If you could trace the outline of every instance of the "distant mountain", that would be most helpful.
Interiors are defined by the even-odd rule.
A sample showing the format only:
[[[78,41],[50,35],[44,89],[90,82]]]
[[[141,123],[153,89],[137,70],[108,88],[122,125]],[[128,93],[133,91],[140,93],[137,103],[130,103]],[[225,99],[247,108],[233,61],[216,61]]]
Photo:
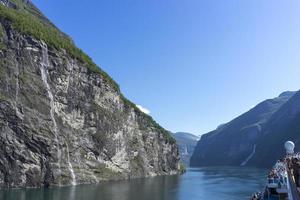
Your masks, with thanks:
[[[196,146],[197,142],[199,139],[200,138],[190,133],[182,132],[178,132],[173,134],[176,140],[179,147],[179,151],[181,159],[182,162],[187,166],[191,165],[190,164],[190,158],[193,153]]]
[[[256,106],[252,109],[226,124],[221,125],[215,130],[203,135],[198,143],[191,160],[191,166],[228,165],[245,165],[261,167],[268,167],[274,164],[274,162],[284,154],[283,143],[289,139],[295,141],[297,145],[300,141],[300,92],[285,92],[273,99],[266,100]]]

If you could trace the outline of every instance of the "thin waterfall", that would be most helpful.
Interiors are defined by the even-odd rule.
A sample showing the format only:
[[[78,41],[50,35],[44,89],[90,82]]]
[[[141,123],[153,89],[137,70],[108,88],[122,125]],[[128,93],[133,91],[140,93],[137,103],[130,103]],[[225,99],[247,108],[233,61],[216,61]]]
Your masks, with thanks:
[[[70,161],[69,148],[69,146],[67,142],[66,141],[67,155],[67,159],[69,170],[71,174],[72,181],[71,183],[72,185],[76,185],[76,177],[74,172],[73,167]]]
[[[188,146],[186,144],[184,155],[188,155]]]
[[[15,100],[15,109],[17,116],[20,116],[20,113],[18,109],[19,93],[19,65],[17,60],[16,65],[16,85]]]
[[[244,160],[241,164],[241,166],[245,166],[248,162],[254,155],[256,151],[256,145],[255,143],[253,149],[251,153],[246,159],[247,160]]]
[[[92,175],[92,176],[96,183],[99,183],[99,181],[97,177],[93,174]]]
[[[48,83],[47,78],[47,73],[46,68],[49,67],[50,64],[48,54],[48,50],[46,45],[42,45],[42,60],[40,69],[43,82],[47,90],[48,96],[50,100],[50,116],[53,123],[53,129],[55,137],[55,139],[54,137],[57,147],[57,156],[59,160],[58,165],[59,171],[61,176],[61,165],[60,167],[61,159],[61,154],[62,154],[61,150],[59,146],[58,133],[58,129],[57,124],[55,118],[54,111],[55,113],[54,106],[54,97],[51,91],[50,86]],[[76,183],[76,178],[71,162],[70,163],[69,148],[67,143],[66,141],[67,151],[67,156],[68,168],[71,174],[72,180],[72,185],[75,185]]]

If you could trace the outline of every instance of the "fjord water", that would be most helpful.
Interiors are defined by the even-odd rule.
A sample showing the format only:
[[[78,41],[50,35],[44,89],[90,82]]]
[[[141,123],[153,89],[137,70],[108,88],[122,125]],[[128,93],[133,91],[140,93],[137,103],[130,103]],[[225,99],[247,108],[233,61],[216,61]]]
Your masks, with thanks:
[[[181,176],[165,176],[125,181],[107,182],[96,185],[86,185],[44,189],[24,189],[0,190],[0,199],[7,200],[14,200],[18,199],[23,200],[164,200],[238,200],[249,199],[252,193],[260,190],[264,187],[265,183],[266,170],[251,168],[223,167],[208,167],[206,168],[188,169],[187,173]]]

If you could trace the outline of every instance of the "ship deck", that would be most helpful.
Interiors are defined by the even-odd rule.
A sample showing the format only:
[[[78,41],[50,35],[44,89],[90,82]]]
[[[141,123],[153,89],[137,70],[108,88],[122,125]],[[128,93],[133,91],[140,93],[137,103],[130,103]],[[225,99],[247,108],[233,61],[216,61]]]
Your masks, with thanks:
[[[268,182],[263,193],[258,193],[252,197],[252,200],[300,200],[300,174],[300,160],[300,154],[294,154],[286,157],[277,162],[269,173],[268,178]],[[298,182],[299,184],[295,184]]]
[[[289,168],[287,170],[288,174],[289,186],[289,200],[300,200],[300,197],[299,188],[297,188],[297,185],[294,177],[295,177],[293,173],[293,170]]]

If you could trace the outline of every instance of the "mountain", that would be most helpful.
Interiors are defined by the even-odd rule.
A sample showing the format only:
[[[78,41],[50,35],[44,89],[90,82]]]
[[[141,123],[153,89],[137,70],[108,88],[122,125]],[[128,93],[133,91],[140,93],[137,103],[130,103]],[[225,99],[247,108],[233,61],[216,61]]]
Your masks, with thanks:
[[[0,167],[0,187],[31,187],[93,183],[108,180],[126,179],[159,175],[175,174],[179,172],[179,154],[175,139],[149,116],[143,113],[131,102],[124,97],[120,91],[118,84],[113,81],[111,77],[95,65],[91,59],[74,45],[73,41],[65,34],[61,32],[28,0],[0,0]]]
[[[186,166],[190,166],[190,158],[192,155],[196,146],[197,142],[199,139],[200,138],[190,133],[180,132],[178,132],[173,134],[175,139],[176,139],[179,149],[181,160]]]
[[[231,121],[231,122],[224,124],[215,130],[203,135],[198,143],[191,160],[191,165],[195,167],[198,166],[223,165],[245,166],[268,167],[272,166],[276,160],[280,158],[284,153],[283,145],[285,141],[291,139],[297,143],[300,138],[297,134],[299,132],[296,128],[300,122],[298,118],[300,113],[300,92],[285,92],[275,98],[263,101],[252,109]]]

